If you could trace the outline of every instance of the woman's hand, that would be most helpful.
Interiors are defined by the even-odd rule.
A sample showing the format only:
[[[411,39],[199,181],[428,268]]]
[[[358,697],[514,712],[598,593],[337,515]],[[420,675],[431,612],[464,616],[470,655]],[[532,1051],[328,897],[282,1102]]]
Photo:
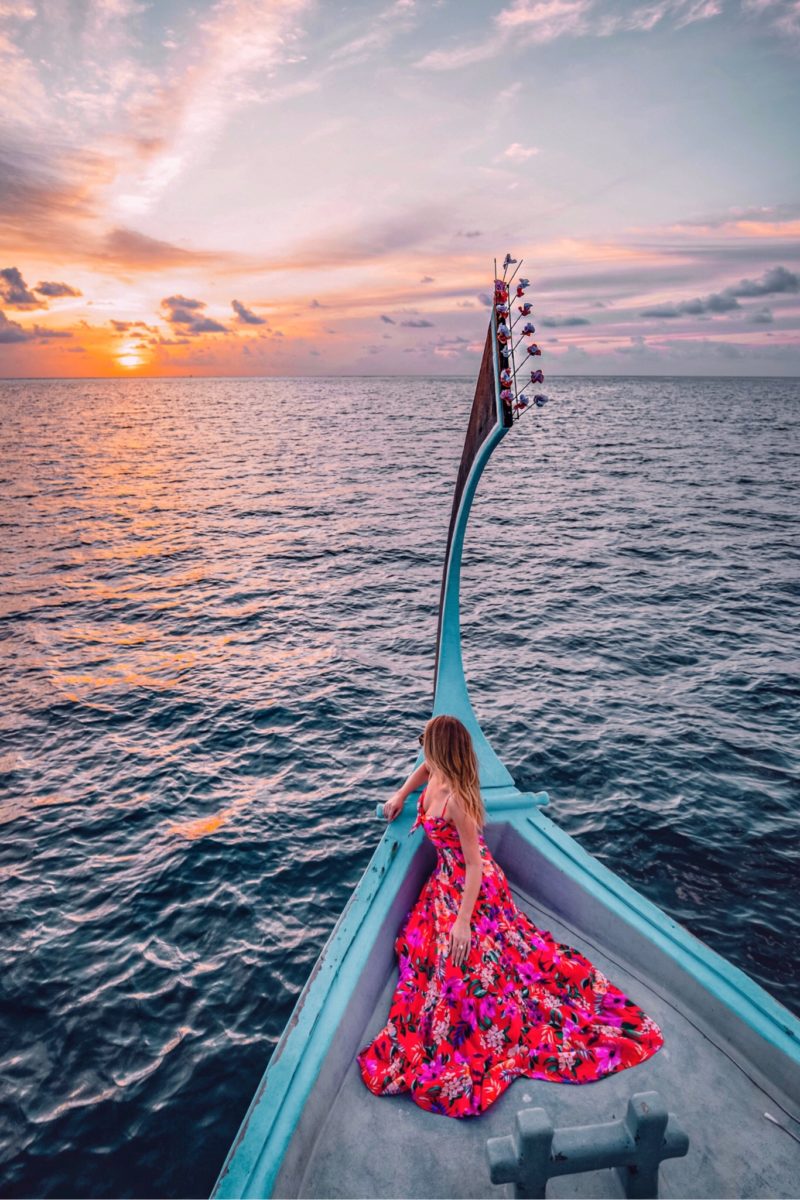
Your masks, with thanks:
[[[471,938],[471,929],[470,922],[461,917],[457,917],[451,929],[449,948],[449,954],[455,966],[463,965],[468,956]]]
[[[389,800],[385,802],[383,810],[385,818],[389,821],[394,820],[402,812],[406,798],[398,790]]]

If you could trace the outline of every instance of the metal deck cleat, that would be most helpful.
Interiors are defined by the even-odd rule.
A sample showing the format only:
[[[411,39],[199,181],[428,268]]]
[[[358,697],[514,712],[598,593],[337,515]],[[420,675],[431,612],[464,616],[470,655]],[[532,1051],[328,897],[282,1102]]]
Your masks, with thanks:
[[[628,1199],[641,1200],[658,1197],[658,1168],[664,1159],[685,1156],[690,1141],[673,1114],[668,1114],[657,1092],[649,1092],[632,1095],[624,1119],[596,1125],[568,1127],[555,1130],[545,1110],[541,1108],[524,1109],[517,1112],[514,1135],[487,1139],[486,1148],[492,1184],[513,1183],[515,1198],[545,1198],[548,1178],[574,1174],[610,1167],[616,1168]]]

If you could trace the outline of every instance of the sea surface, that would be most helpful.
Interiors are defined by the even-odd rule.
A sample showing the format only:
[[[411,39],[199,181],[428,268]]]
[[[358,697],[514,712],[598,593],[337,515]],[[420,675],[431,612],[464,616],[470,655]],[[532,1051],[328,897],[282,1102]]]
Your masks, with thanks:
[[[306,380],[26,381],[0,383],[0,787],[0,1194],[15,1196],[207,1196],[299,991],[383,831],[373,812],[414,766],[418,735],[430,711],[439,585],[452,490],[474,383],[466,379],[339,378]],[[550,379],[551,406],[524,417],[497,449],[478,490],[465,548],[462,605],[466,668],[478,717],[520,787],[550,792],[549,816],[623,877],[798,1013],[798,744],[800,387],[791,379]]]

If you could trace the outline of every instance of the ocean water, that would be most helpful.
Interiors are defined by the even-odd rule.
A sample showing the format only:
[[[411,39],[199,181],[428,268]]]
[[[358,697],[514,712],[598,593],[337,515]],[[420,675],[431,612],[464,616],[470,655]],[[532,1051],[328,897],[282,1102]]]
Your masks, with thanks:
[[[372,813],[412,767],[430,706],[440,573],[453,483],[473,387],[468,379],[10,381],[0,384],[2,567],[0,582],[0,896],[0,1192],[10,1196],[206,1196],[301,987],[383,830]],[[462,596],[465,661],[477,715],[520,787],[550,791],[550,816],[604,862],[798,1012],[797,834],[800,389],[796,380],[551,379],[552,405],[515,426],[495,453],[477,494],[465,550]]]

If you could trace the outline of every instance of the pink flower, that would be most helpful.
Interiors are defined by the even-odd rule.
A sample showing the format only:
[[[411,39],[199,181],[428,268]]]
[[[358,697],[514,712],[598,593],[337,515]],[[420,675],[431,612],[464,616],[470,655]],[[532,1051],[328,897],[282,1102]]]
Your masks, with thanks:
[[[529,961],[524,961],[518,965],[518,973],[521,980],[530,986],[543,978],[543,973],[539,970]]]
[[[462,1000],[460,1012],[462,1020],[474,1027],[477,1022],[477,1010],[476,1001],[471,997]]]
[[[595,1055],[598,1066],[598,1074],[605,1074],[614,1069],[621,1061],[621,1056],[618,1047],[614,1046],[596,1046],[594,1050]]]
[[[487,995],[480,1000],[479,1007],[479,1016],[481,1021],[494,1018],[497,1010],[497,1006],[493,997]]]

